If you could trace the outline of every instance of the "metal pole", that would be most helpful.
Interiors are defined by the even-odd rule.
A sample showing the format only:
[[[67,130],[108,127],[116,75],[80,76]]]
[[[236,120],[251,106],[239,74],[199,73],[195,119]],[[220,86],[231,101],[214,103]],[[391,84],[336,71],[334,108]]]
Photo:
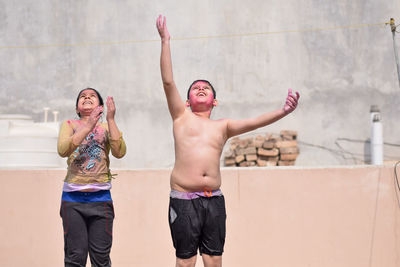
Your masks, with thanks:
[[[370,110],[371,122],[371,141],[370,145],[371,145],[370,149],[371,151],[371,164],[376,165],[382,165],[383,163],[383,133],[381,120],[380,115],[380,111],[377,105],[372,105]]]
[[[399,83],[399,88],[400,86],[400,69],[398,56],[397,49],[396,41],[395,37],[396,29],[395,22],[393,18],[390,19],[390,24],[392,33],[393,41],[394,51],[397,68],[397,71]]]

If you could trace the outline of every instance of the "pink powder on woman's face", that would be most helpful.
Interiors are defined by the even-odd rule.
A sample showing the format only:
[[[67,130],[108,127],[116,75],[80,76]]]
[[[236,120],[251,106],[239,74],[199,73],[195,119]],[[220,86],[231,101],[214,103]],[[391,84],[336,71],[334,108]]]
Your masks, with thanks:
[[[97,95],[96,92],[90,89],[89,89],[82,91],[79,96],[78,104],[77,109],[81,114],[85,111],[89,111],[89,112],[99,106],[99,100]],[[89,104],[84,105],[83,102],[84,104],[86,100],[90,101],[92,104],[87,105]]]

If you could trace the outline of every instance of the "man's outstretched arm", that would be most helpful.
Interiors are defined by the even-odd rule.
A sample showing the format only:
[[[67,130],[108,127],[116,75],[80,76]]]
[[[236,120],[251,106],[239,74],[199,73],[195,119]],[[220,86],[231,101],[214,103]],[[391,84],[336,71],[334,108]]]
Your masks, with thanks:
[[[295,94],[292,93],[292,89],[289,89],[285,104],[282,109],[278,109],[278,110],[263,114],[255,118],[252,118],[240,120],[228,120],[227,125],[227,134],[228,138],[248,132],[256,129],[270,124],[284,117],[296,109],[300,96],[298,92]]]
[[[169,110],[172,118],[174,120],[183,114],[185,110],[185,105],[180,96],[173,79],[172,64],[170,48],[170,35],[167,28],[166,23],[166,18],[161,15],[157,19],[156,25],[161,39],[161,45],[162,43],[161,52],[160,65],[163,84],[165,94],[167,99],[168,105]]]

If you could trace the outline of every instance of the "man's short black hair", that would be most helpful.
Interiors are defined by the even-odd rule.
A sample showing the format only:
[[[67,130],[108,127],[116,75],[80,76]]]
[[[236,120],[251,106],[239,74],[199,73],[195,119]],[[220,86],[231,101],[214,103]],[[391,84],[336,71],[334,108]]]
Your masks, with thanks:
[[[187,98],[189,101],[189,96],[190,90],[193,85],[198,82],[204,82],[208,84],[209,84],[210,88],[211,87],[213,94],[215,100],[216,98],[216,92],[214,88],[210,82],[209,81],[200,79],[201,80],[196,80],[193,82],[192,83],[189,87],[188,91],[187,92]]]
[[[99,106],[103,106],[104,104],[103,99],[100,94],[96,89],[88,87],[89,88],[82,89],[78,94],[76,101],[76,109],[78,106],[79,98],[81,93],[86,90],[92,90],[96,93],[99,100]],[[80,113],[77,113],[79,117],[80,117]]]

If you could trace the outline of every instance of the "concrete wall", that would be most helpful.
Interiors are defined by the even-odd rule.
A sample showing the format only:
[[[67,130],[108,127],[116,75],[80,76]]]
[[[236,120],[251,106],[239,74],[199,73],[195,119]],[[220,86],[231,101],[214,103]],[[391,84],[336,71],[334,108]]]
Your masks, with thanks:
[[[227,239],[223,258],[224,266],[237,267],[279,266],[316,267],[395,267],[400,265],[400,211],[399,192],[395,186],[393,166],[388,165],[380,167],[309,168],[288,167],[232,169],[228,168],[222,170],[223,180],[222,189],[225,195],[227,210]],[[0,196],[0,264],[5,267],[36,266],[45,267],[62,266],[63,258],[62,222],[59,213],[60,199],[64,170],[7,170],[0,173],[0,182],[3,186]],[[156,170],[121,170],[113,184],[112,192],[116,216],[114,223],[114,241],[112,251],[113,265],[122,267],[139,266],[143,267],[174,266],[175,259],[167,219],[170,169]]]
[[[123,168],[167,168],[173,165],[173,147],[171,123],[163,93],[159,70],[160,44],[154,21],[159,13],[167,15],[169,29],[174,39],[189,38],[185,40],[172,40],[172,51],[175,79],[183,98],[189,84],[196,78],[208,78],[216,87],[220,104],[213,113],[213,118],[231,117],[241,119],[282,107],[288,87],[301,91],[301,102],[296,112],[278,123],[257,132],[278,132],[282,129],[298,130],[301,152],[296,165],[328,165],[357,164],[368,160],[368,139],[370,135],[369,108],[374,103],[381,108],[384,127],[384,141],[394,144],[400,144],[400,130],[398,126],[399,92],[390,28],[382,25],[392,17],[399,21],[400,2],[392,0],[319,1],[315,0],[297,1],[256,0],[252,1],[223,0],[185,1],[172,0],[158,1],[137,0],[37,1],[10,1],[0,0],[0,113],[31,114],[37,122],[42,120],[42,108],[46,106],[59,111],[61,120],[75,117],[74,103],[79,90],[88,86],[99,89],[104,96],[114,95],[117,105],[117,121],[128,142],[128,154],[123,160],[114,162],[111,166]],[[385,160],[398,160],[399,147],[385,145]],[[330,29],[335,27],[382,23],[378,26]],[[242,36],[221,38],[191,38],[223,35],[236,34]],[[295,31],[275,34],[247,35],[253,33]],[[319,31],[301,31],[316,28],[324,29]]]

